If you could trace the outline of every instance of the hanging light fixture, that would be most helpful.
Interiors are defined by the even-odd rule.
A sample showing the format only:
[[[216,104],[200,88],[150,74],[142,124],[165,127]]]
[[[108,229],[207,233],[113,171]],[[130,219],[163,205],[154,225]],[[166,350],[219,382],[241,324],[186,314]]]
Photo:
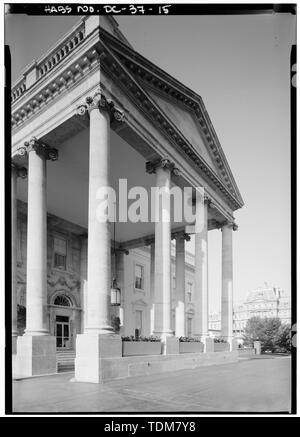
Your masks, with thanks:
[[[116,278],[117,274],[116,263],[116,217],[115,215],[114,226],[114,246],[113,250],[114,258],[114,277],[112,281],[111,292],[111,305],[114,306],[120,306],[121,302],[121,290],[118,286],[117,280]]]

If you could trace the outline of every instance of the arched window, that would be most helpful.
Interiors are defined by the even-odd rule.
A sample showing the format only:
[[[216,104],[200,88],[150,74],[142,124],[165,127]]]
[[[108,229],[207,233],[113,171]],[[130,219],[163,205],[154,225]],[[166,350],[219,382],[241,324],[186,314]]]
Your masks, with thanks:
[[[63,295],[59,295],[55,298],[54,303],[54,305],[63,306],[65,306],[70,307],[71,305],[70,299],[67,296]]]

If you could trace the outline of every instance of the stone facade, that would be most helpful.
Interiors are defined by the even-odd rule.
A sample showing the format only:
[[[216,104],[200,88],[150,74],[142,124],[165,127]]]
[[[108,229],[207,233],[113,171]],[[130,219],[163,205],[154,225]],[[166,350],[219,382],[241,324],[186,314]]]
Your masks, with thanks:
[[[84,307],[84,298],[82,289],[86,280],[87,255],[86,246],[86,229],[48,213],[47,218],[48,227],[47,234],[47,316],[50,335],[56,336],[56,316],[64,316],[69,318],[70,330],[70,340],[67,347],[74,350],[76,334],[83,332],[85,312]],[[115,325],[115,330],[125,336],[134,335],[139,323],[138,317],[141,316],[139,333],[146,336],[151,334],[151,279],[150,275],[151,253],[150,245],[129,250],[128,254],[122,253],[117,258],[117,277],[121,290],[121,308],[110,306],[110,316],[113,324],[115,317],[120,319],[120,329]],[[17,294],[18,316],[18,335],[23,335],[26,325],[26,292],[27,236],[27,206],[24,202],[18,201],[17,213],[18,225],[17,250]],[[194,318],[195,314],[194,293],[194,257],[192,253],[186,251],[185,262],[185,335],[194,335]],[[171,327],[175,333],[176,293],[176,246],[173,241],[171,248],[171,260],[172,308]],[[67,243],[66,268],[57,268],[54,264],[54,238],[64,239]],[[136,278],[135,274],[137,266],[142,268],[142,280],[141,288],[136,287]],[[68,300],[61,300],[59,305],[55,304],[56,297],[67,297]],[[112,254],[111,262],[113,265],[114,261]]]
[[[279,288],[266,286],[265,288],[259,288],[250,292],[249,293],[247,298],[243,304],[234,305],[233,316],[233,330],[236,336],[243,333],[248,320],[252,317],[262,317],[260,318],[269,317],[267,318],[277,317],[284,323],[291,324],[291,300],[283,290]],[[211,334],[219,335],[221,328],[221,313],[211,313],[209,316],[209,327]]]

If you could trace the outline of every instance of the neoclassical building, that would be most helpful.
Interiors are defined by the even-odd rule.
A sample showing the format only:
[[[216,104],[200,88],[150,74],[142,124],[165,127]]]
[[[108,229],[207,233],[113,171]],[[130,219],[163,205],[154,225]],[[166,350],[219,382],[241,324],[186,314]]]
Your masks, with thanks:
[[[110,379],[202,365],[204,361],[214,363],[234,360],[233,319],[232,235],[237,226],[234,221],[234,211],[243,206],[243,201],[211,121],[200,96],[136,52],[120,31],[113,17],[88,16],[84,18],[39,59],[29,64],[12,90],[12,323],[13,371],[17,377],[55,373],[57,369],[57,349],[69,348],[75,351],[75,381],[101,382]],[[208,296],[207,233],[218,228],[222,234],[222,336],[227,339],[230,350],[222,355],[215,353],[208,331]],[[161,189],[154,203],[159,220],[130,221],[119,216],[115,224],[99,215],[99,188],[112,187],[120,200],[127,198],[121,191],[119,180],[125,180],[131,196],[139,186],[150,194],[153,187]],[[161,339],[161,355],[149,357],[123,357],[121,335],[134,335],[137,331],[143,334],[153,334]],[[196,212],[195,222],[174,220],[170,211],[165,210],[163,197],[167,192],[167,201],[171,199],[170,191],[173,187],[193,189],[189,202]],[[204,353],[179,355],[178,337],[187,335],[198,337],[203,344]],[[191,233],[195,235],[194,282],[189,281],[189,268],[185,253],[185,243]],[[120,306],[112,305],[112,292],[121,289]],[[176,279],[172,285],[172,268]],[[192,291],[193,303],[188,299]]]
[[[242,304],[234,305],[233,308],[233,333],[238,336],[244,333],[247,322],[251,317],[272,318],[278,317],[284,324],[291,324],[291,301],[287,294],[281,289],[277,287],[272,287],[266,286],[255,289],[249,293],[246,299]],[[219,334],[221,330],[221,313],[211,313],[209,316],[209,330],[213,333]]]

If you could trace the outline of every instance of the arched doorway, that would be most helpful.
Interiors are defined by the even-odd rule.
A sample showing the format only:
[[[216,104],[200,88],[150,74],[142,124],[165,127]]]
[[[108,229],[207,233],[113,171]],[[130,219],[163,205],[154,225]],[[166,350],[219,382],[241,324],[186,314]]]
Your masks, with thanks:
[[[58,294],[55,298],[53,303],[56,309],[55,312],[55,328],[56,342],[56,346],[58,350],[63,350],[72,349],[72,328],[71,323],[72,307],[72,303],[69,297],[64,294]]]

